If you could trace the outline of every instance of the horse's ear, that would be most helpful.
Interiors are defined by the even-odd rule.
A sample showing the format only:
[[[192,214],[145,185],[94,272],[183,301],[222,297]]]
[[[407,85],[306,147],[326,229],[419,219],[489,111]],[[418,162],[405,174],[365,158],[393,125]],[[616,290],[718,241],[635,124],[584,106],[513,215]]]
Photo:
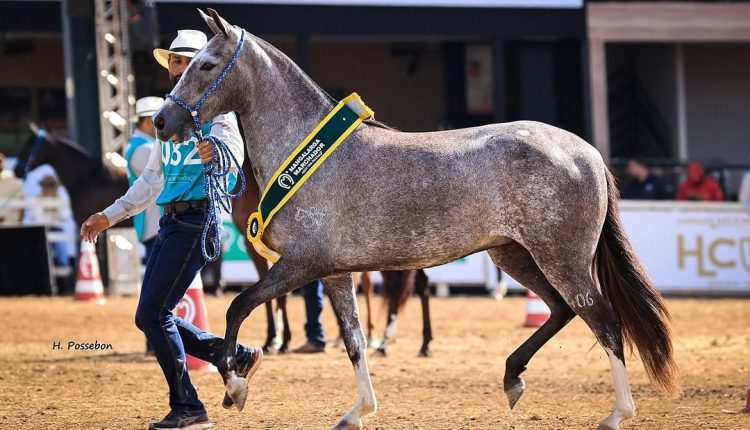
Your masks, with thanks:
[[[219,31],[224,34],[225,37],[228,37],[228,31],[232,26],[222,18],[215,10],[211,8],[206,8],[209,14],[213,20],[214,24],[218,27]]]
[[[199,8],[197,9],[201,17],[212,31],[214,34],[218,34],[221,31],[217,25],[212,18],[205,13]]]

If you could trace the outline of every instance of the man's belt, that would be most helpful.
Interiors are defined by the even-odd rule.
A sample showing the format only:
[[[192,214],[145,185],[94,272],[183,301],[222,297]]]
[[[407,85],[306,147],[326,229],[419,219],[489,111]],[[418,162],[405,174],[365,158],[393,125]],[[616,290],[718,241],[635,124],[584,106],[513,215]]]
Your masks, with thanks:
[[[324,118],[300,143],[279,167],[270,179],[263,192],[258,209],[248,218],[247,236],[256,251],[269,261],[274,262],[278,261],[279,255],[264,244],[261,239],[264,231],[270,223],[273,217],[307,180],[348,135],[353,132],[363,120],[373,116],[373,111],[365,105],[355,92],[340,102]]]
[[[180,201],[172,202],[162,205],[161,205],[163,209],[165,214],[172,214],[181,212],[197,208],[204,208],[208,206],[207,200],[205,198],[200,200]]]

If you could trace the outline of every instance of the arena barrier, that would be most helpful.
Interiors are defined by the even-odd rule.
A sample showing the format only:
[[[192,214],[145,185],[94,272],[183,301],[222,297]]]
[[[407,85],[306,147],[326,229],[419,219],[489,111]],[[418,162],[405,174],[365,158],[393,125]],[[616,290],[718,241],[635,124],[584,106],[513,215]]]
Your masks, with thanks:
[[[665,292],[679,294],[750,295],[750,216],[739,203],[730,202],[712,203],[703,202],[649,201],[622,201],[620,207],[623,224],[637,252],[657,286]],[[485,252],[465,257],[449,264],[427,269],[431,284],[457,286],[484,286],[490,291],[498,287],[498,272]],[[243,238],[230,221],[225,219],[223,278],[225,282],[242,284],[256,282],[258,277],[245,252]],[[521,290],[522,286],[504,273],[502,277],[509,290]],[[374,274],[374,281],[379,282],[379,274]]]

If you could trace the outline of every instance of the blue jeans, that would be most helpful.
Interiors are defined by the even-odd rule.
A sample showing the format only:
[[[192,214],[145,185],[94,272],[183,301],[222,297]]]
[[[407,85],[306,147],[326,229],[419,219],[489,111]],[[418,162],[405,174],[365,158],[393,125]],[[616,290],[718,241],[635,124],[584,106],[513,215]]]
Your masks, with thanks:
[[[143,242],[142,243],[145,249],[144,258],[144,262],[147,264],[151,254],[153,250],[154,245],[158,236],[154,236],[149,239]]]
[[[135,318],[136,326],[144,332],[168,383],[170,394],[169,398],[171,410],[178,412],[205,412],[204,406],[199,399],[188,375],[185,352],[217,366],[223,350],[223,339],[202,330],[181,318],[174,316],[172,312],[205,262],[201,252],[201,233],[206,214],[204,209],[198,208],[174,214],[166,214],[160,220],[160,228],[148,261]],[[237,353],[240,357],[249,352],[247,347],[239,345]]]
[[[308,342],[312,343],[318,346],[325,346],[325,336],[322,324],[320,318],[322,312],[324,296],[324,289],[321,281],[316,280],[301,287],[304,297],[306,316],[305,332]]]

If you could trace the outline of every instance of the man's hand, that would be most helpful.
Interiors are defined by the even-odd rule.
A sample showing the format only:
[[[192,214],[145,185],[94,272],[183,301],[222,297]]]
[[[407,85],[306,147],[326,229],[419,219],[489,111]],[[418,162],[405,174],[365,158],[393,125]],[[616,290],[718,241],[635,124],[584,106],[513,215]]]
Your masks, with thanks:
[[[197,143],[199,155],[202,163],[211,163],[213,159],[213,151],[212,144],[208,141],[201,141]]]
[[[109,223],[107,218],[102,212],[91,215],[83,224],[80,233],[83,240],[93,243],[96,243],[98,234],[109,227]]]

